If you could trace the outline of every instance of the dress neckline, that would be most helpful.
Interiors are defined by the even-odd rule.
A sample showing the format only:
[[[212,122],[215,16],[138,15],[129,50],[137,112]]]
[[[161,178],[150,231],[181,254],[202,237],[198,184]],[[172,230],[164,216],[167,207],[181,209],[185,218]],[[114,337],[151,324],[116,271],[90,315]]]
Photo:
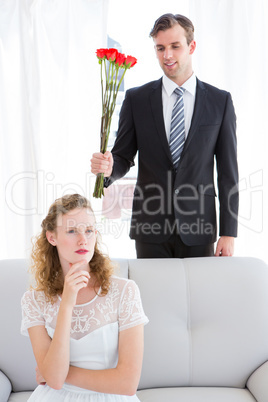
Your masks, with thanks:
[[[89,301],[85,303],[77,304],[74,306],[74,308],[85,306],[90,304],[96,300],[99,296],[101,292],[101,287],[99,287],[99,289],[97,293],[94,297],[94,298]],[[60,295],[58,295],[58,299],[61,301],[62,299]]]

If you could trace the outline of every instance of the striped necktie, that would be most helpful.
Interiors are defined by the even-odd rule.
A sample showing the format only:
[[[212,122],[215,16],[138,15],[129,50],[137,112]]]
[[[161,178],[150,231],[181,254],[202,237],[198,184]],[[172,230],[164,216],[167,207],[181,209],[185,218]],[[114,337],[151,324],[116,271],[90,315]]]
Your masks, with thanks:
[[[173,107],[171,120],[170,135],[169,143],[170,149],[171,154],[174,167],[177,168],[178,164],[183,148],[185,140],[185,133],[184,110],[184,105],[183,94],[186,89],[179,87],[174,90],[174,92],[177,96],[176,102]]]

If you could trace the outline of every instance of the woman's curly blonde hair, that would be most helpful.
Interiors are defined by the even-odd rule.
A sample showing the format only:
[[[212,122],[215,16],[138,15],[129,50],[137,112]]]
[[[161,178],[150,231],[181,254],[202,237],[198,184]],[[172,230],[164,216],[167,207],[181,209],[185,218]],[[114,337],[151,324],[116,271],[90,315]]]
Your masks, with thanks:
[[[35,281],[35,290],[42,290],[47,298],[53,303],[55,300],[55,296],[62,294],[64,283],[64,277],[59,258],[57,248],[49,243],[46,236],[47,230],[52,232],[56,230],[58,217],[67,213],[77,208],[86,208],[93,212],[90,202],[84,197],[78,194],[66,195],[58,199],[52,204],[46,217],[41,224],[42,230],[33,243],[31,258],[32,263],[29,271],[33,274]],[[101,286],[101,295],[107,294],[110,284],[110,278],[113,272],[113,266],[111,260],[100,251],[99,246],[99,234],[97,234],[94,254],[90,262],[90,271],[94,274],[96,281],[96,285]]]

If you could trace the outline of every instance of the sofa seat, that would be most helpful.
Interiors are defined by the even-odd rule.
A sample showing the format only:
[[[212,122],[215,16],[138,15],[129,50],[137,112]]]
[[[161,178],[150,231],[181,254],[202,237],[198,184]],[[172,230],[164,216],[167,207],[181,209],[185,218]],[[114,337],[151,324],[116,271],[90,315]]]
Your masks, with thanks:
[[[12,392],[9,397],[8,402],[27,402],[30,397],[32,393],[32,391],[28,391],[30,392]]]
[[[175,387],[173,388],[157,388],[137,391],[137,395],[141,402],[176,402],[180,401],[185,402],[227,402],[256,402],[256,400],[249,391],[245,389],[225,388],[185,387]],[[32,392],[19,392],[10,394],[9,402],[27,402]]]
[[[138,391],[137,395],[141,402],[176,402],[180,401],[185,402],[245,402],[256,402],[256,400],[248,390],[244,389],[231,388],[201,387],[176,387],[172,388],[158,388],[142,390]]]

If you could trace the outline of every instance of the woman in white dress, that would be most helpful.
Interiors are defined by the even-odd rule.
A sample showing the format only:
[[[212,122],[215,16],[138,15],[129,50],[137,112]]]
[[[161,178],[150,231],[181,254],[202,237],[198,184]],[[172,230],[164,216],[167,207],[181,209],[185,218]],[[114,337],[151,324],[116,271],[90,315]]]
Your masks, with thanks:
[[[39,384],[28,401],[67,402],[121,402],[140,401],[135,395],[140,377],[143,354],[143,325],[148,322],[143,310],[139,290],[134,281],[117,277],[112,274],[112,265],[110,259],[102,254],[99,248],[95,218],[89,200],[77,194],[65,196],[55,201],[50,208],[47,216],[42,223],[42,232],[36,239],[32,253],[32,265],[31,269],[35,279],[35,286],[25,293],[22,299],[22,334],[29,335],[37,364],[36,377]]]

